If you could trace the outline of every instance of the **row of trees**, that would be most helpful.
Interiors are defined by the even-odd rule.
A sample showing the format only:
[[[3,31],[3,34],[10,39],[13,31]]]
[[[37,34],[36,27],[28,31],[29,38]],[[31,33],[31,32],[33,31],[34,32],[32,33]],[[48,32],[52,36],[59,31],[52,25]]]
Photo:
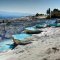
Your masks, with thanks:
[[[46,12],[47,14],[47,18],[60,18],[60,10],[58,9],[53,9],[53,11],[51,11],[50,7]]]
[[[47,8],[46,15],[47,13],[47,18],[60,18],[60,10],[58,9],[54,9],[51,11],[50,7],[48,10]],[[44,16],[44,14],[40,14],[38,13],[34,16]]]
[[[34,16],[43,16],[45,14],[40,14],[38,13]]]

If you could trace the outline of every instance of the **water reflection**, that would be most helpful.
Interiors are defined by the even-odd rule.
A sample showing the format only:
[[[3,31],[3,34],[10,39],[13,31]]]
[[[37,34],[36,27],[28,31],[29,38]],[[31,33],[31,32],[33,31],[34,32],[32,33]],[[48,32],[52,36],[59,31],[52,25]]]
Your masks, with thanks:
[[[11,49],[15,48],[15,46],[12,40],[10,39],[6,40],[5,40],[1,42],[0,43],[0,52],[9,51],[7,50]]]

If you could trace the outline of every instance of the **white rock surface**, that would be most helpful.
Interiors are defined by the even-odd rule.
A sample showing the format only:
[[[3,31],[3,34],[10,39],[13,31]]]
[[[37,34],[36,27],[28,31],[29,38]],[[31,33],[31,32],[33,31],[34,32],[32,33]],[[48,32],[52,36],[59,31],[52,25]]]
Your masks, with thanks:
[[[60,60],[60,28],[46,28],[42,29],[39,29],[44,31],[40,34],[34,34],[32,38],[33,39],[31,44],[23,45],[18,45],[15,49],[4,53],[0,53],[0,60]]]

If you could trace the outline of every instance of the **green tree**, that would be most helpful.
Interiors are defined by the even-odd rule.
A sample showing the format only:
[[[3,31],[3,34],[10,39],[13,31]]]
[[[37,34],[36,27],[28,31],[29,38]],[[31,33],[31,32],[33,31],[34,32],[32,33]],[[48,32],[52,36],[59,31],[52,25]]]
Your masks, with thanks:
[[[46,14],[50,17],[48,18],[51,18],[51,12],[50,8],[49,8],[46,13],[48,13]]]
[[[49,8],[46,13],[49,14],[50,14],[50,8]]]
[[[36,15],[37,16],[39,16],[38,12]]]
[[[56,9],[52,9],[54,10],[51,12],[51,17],[54,18],[60,18],[60,10],[55,8]]]
[[[53,12],[58,12],[59,10],[58,9],[54,9]]]

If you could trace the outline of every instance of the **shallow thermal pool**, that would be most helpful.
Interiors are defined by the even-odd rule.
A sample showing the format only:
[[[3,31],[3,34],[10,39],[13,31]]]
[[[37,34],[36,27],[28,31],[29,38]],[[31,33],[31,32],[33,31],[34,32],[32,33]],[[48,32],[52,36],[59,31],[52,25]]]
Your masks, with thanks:
[[[24,29],[29,30],[35,31],[37,29],[33,27],[28,27]]]
[[[23,40],[27,38],[29,38],[33,35],[29,34],[15,34],[17,35],[12,35],[13,38],[19,40]]]
[[[0,52],[7,51],[8,51],[8,50],[13,48],[13,41],[11,40],[5,40],[1,42],[0,43]]]

